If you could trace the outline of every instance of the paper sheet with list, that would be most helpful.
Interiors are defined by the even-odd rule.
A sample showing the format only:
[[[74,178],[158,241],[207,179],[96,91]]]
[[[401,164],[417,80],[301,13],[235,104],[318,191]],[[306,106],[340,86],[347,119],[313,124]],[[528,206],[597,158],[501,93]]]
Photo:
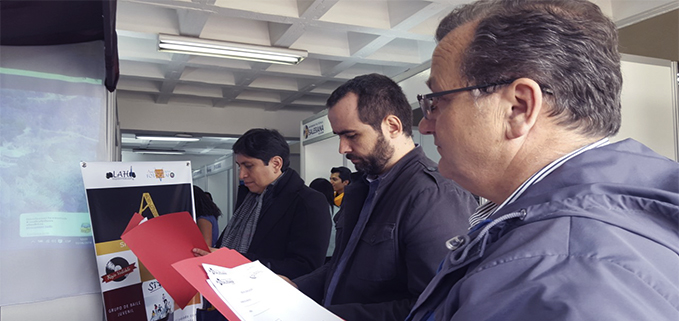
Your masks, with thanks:
[[[342,319],[322,307],[261,264],[258,260],[232,268],[228,268],[204,263],[203,267],[208,277],[207,281],[213,289],[220,297],[242,321],[333,321]]]

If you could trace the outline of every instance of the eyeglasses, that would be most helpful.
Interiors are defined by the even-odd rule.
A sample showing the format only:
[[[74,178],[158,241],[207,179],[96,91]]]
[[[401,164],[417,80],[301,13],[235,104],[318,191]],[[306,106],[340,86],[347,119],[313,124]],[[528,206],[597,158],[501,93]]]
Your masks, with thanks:
[[[436,98],[442,96],[459,92],[469,91],[477,89],[482,89],[490,87],[508,84],[513,82],[515,79],[510,80],[488,84],[472,86],[445,91],[437,92],[424,95],[420,94],[417,95],[417,98],[425,119],[429,119],[435,107],[434,100]]]

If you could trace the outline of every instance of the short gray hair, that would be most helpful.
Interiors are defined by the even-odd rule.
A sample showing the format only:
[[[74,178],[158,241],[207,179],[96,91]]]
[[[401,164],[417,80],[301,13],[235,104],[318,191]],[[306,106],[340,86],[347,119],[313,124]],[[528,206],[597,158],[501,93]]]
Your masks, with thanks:
[[[558,118],[558,123],[590,136],[612,136],[618,132],[621,121],[620,95],[622,88],[622,74],[620,68],[620,55],[618,51],[618,37],[615,24],[601,12],[598,6],[586,0],[482,0],[457,8],[441,21],[436,32],[436,38],[439,42],[451,31],[468,22],[478,22],[472,42],[466,50],[462,60],[461,73],[471,85],[500,82],[524,77],[535,80],[544,91],[553,95],[550,116]]]

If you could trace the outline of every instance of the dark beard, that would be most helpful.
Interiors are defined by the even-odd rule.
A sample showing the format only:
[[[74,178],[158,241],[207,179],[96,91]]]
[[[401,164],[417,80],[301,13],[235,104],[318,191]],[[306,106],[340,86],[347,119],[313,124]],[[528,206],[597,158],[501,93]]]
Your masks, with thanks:
[[[379,133],[374,149],[370,154],[364,157],[360,157],[352,154],[347,154],[346,156],[348,160],[357,159],[360,161],[354,165],[358,170],[370,175],[378,175],[382,173],[386,165],[393,155],[394,153],[394,148],[387,143],[382,133]]]

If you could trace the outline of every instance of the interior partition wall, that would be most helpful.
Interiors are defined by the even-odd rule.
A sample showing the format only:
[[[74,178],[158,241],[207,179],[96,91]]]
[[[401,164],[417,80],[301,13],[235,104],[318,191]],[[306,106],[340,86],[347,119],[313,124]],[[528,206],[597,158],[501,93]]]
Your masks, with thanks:
[[[610,140],[615,141],[631,138],[639,141],[660,154],[679,162],[679,102],[677,96],[679,77],[677,70],[677,62],[661,59],[629,55],[622,55],[623,86],[622,95],[622,125],[618,134]]]
[[[231,154],[219,158],[214,162],[194,169],[193,174],[193,184],[210,193],[213,197],[213,199],[222,212],[222,215],[218,221],[221,232],[232,216],[233,210],[234,189],[233,184],[234,180],[233,155]]]
[[[308,185],[313,180],[317,178],[329,178],[332,167],[344,166],[349,168],[350,170],[355,171],[354,165],[341,154],[339,152],[339,136],[333,134],[327,115],[327,109],[313,116],[301,121],[300,132],[300,175]]]

